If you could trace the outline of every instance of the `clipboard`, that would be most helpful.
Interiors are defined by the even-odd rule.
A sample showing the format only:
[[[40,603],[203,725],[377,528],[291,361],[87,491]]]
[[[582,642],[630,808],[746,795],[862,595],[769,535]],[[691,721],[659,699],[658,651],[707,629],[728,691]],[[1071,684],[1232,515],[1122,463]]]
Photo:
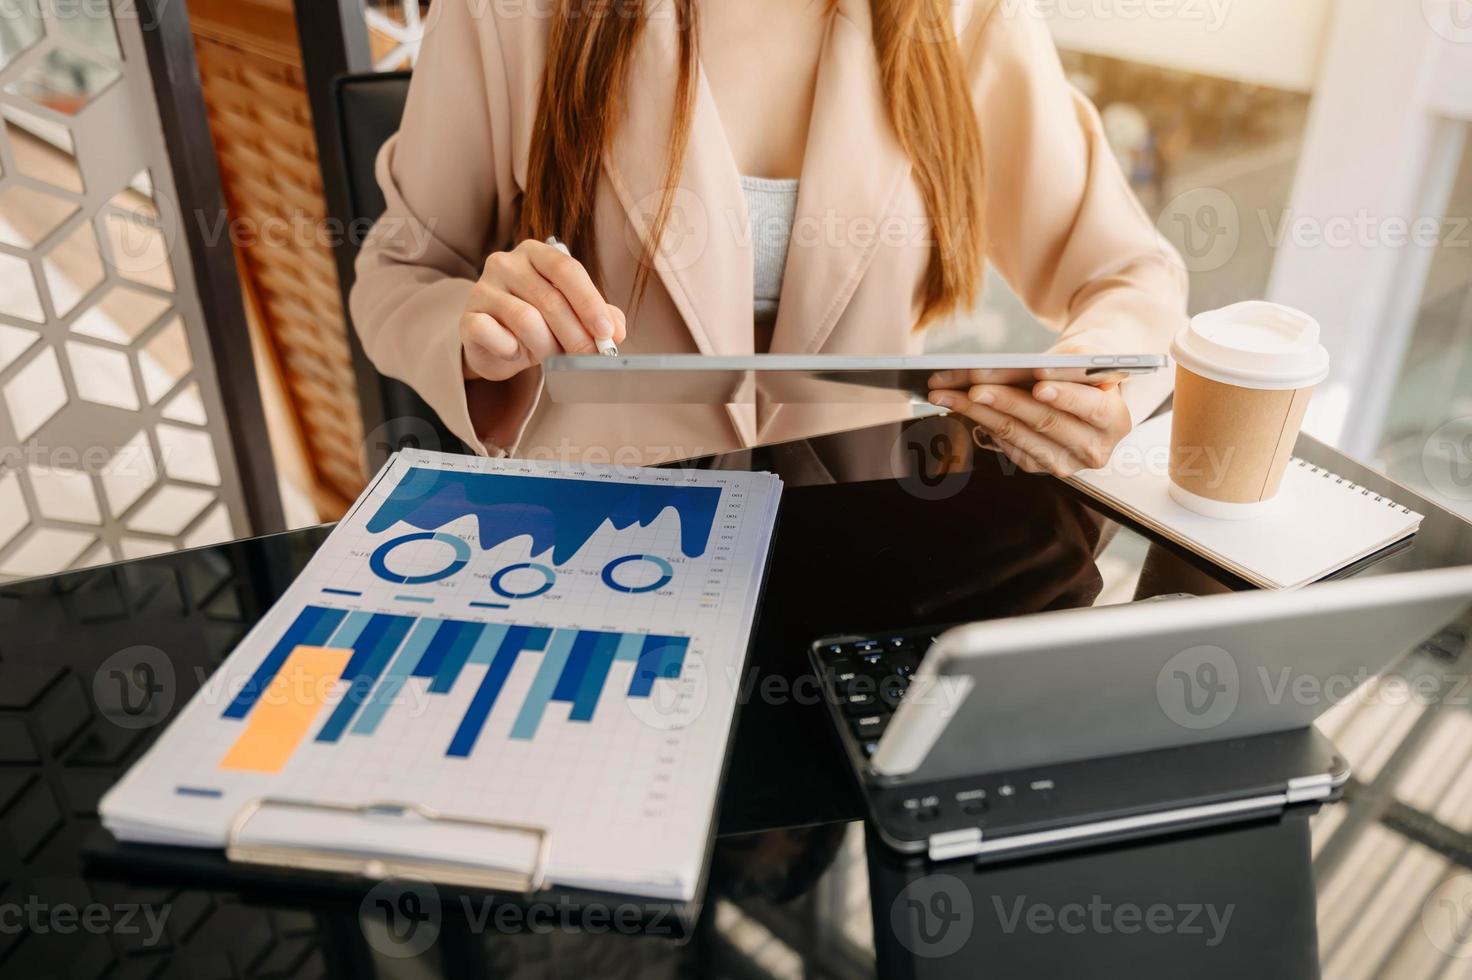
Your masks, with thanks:
[[[410,787],[384,793],[317,794],[311,782],[281,788],[263,784],[228,796],[193,821],[167,819],[167,794],[224,796],[214,787],[173,786],[180,778],[168,769],[162,779],[124,789],[137,797],[116,811],[88,855],[100,868],[123,869],[130,877],[147,876],[149,863],[172,879],[184,877],[211,887],[236,887],[236,882],[284,885],[294,881],[306,889],[328,892],[361,891],[365,884],[391,878],[419,878],[451,888],[496,892],[527,901],[544,895],[592,897],[588,900],[646,907],[694,907],[709,877],[720,785],[728,768],[734,738],[726,731],[719,757],[711,752],[709,762],[719,761],[710,812],[700,824],[686,818],[680,853],[671,864],[619,861],[611,850],[608,876],[586,871],[603,839],[590,826],[588,838],[564,828],[556,813],[476,805],[474,793],[451,808],[442,794],[418,797]],[[753,617],[757,614],[771,556],[770,536],[751,577]],[[335,829],[360,823],[377,832],[364,834],[323,833],[310,822],[330,822]],[[564,880],[552,859],[556,838],[569,834],[562,862],[571,866]],[[779,498],[775,489],[762,515],[775,526]],[[115,792],[148,762],[136,756]],[[485,835],[515,844],[504,849],[481,847]],[[744,663],[757,632],[748,627],[740,662]],[[728,708],[733,726],[740,710],[739,697]],[[447,836],[460,838],[445,845],[435,839]],[[180,722],[177,716],[155,742]],[[289,633],[273,632],[277,644]]]
[[[380,803],[357,806],[266,797],[246,804],[232,823],[224,854],[229,861],[360,877],[375,881],[398,877],[415,877],[449,885],[515,893],[528,897],[544,889],[551,837],[544,828],[490,819],[444,815],[420,804]],[[527,871],[501,867],[474,868],[465,862],[453,862],[431,858],[371,854],[344,848],[311,847],[251,838],[251,823],[274,810],[300,816],[307,813],[329,818],[397,820],[416,818],[433,831],[450,828],[486,831],[531,837],[534,859]],[[402,824],[390,828],[396,833],[404,833]]]
[[[360,915],[365,901],[386,882],[401,882],[405,890],[419,890],[430,884],[445,914],[446,928],[454,928],[450,909],[473,908],[487,901],[529,910],[542,906],[556,909],[560,920],[575,928],[597,916],[600,927],[607,924],[607,909],[616,908],[639,924],[630,936],[653,936],[684,943],[692,936],[704,905],[705,875],[693,900],[682,901],[556,885],[548,882],[533,893],[409,876],[376,878],[364,873],[344,873],[273,862],[232,860],[224,850],[119,841],[100,826],[84,841],[81,849],[88,876],[140,887],[228,892],[249,903],[349,916]],[[483,924],[484,928],[511,933],[519,930]]]

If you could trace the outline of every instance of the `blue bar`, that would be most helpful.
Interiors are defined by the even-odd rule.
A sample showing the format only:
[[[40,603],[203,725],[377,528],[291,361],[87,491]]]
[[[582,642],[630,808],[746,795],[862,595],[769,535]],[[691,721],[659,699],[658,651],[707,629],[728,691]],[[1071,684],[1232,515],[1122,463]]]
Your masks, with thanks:
[[[353,648],[362,632],[372,618],[373,614],[361,611],[355,611],[348,614],[337,631],[330,637],[330,647],[337,649],[349,649]]]
[[[246,716],[297,646],[322,646],[345,616],[344,611],[306,605],[226,709],[223,716],[227,718],[238,719]]]
[[[352,681],[364,672],[364,666],[376,658],[382,644],[392,628],[402,620],[405,629],[397,634],[400,640],[413,620],[386,614],[372,614],[367,624],[352,645],[353,652],[342,672],[342,679]]]
[[[372,735],[422,656],[439,625],[439,621],[432,619],[421,619],[416,625],[351,729],[353,734]]]
[[[580,631],[577,635],[565,667],[552,694],[552,700],[570,703],[575,701],[581,686],[583,676],[588,666],[601,634],[593,631]]]
[[[471,607],[478,608],[499,609],[503,610],[510,609],[510,605],[507,603],[494,602],[472,601],[467,604]]]
[[[650,697],[654,680],[662,676],[662,669],[666,652],[671,643],[682,642],[676,638],[651,635],[643,638],[643,643],[628,693],[628,697]]]
[[[534,736],[556,683],[562,672],[577,634],[571,630],[557,630],[551,637],[545,656],[511,731],[510,738],[520,740],[531,740]]]
[[[176,795],[209,798],[222,798],[224,794],[222,790],[213,788],[207,788],[180,785],[176,787]]]
[[[688,638],[669,638],[671,644],[665,647],[659,675],[660,678],[669,679],[676,679],[680,677],[684,658],[688,647]]]
[[[427,650],[413,671],[412,676],[430,678],[434,677],[445,654],[453,645],[458,636],[463,625],[460,621],[447,620],[440,623],[438,630],[434,635]]]
[[[393,597],[397,601],[426,604],[432,604],[435,600],[431,597],[427,597],[407,595],[397,595]]]
[[[500,640],[497,650],[447,751],[447,756],[466,757],[470,753],[520,652],[531,631],[526,627],[516,626],[500,631],[497,635]]]
[[[321,591],[326,594],[356,597],[360,597],[364,594],[361,591],[357,591],[333,588],[323,588]]]
[[[620,640],[620,633],[597,633],[595,647],[588,662],[569,716],[572,721],[591,721]]]
[[[485,626],[479,638],[472,649],[466,662],[470,664],[490,665],[508,632],[512,628],[502,624],[490,624]],[[513,627],[518,630],[524,627]]]
[[[349,688],[316,737],[318,742],[337,742],[365,700],[415,620],[409,617],[375,614],[363,631],[354,647],[354,652],[342,676],[351,683]]]
[[[637,663],[644,638],[641,634],[627,633],[629,634],[621,634],[617,651],[613,659],[617,662],[632,662]]]
[[[451,690],[479,637],[485,628],[483,624],[475,623],[462,623],[460,632],[438,666],[434,677],[428,689],[430,693],[444,694]]]

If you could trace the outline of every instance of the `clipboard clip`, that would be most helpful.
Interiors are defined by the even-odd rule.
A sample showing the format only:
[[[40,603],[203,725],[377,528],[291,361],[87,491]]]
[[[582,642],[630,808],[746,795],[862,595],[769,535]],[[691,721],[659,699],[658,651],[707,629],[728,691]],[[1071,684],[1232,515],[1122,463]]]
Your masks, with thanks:
[[[446,815],[424,805],[393,802],[352,805],[263,796],[244,805],[231,823],[225,854],[233,862],[360,876],[375,881],[398,877],[416,877],[447,885],[516,893],[529,898],[544,887],[550,846],[549,835],[545,828],[511,822]],[[465,862],[432,857],[408,857],[369,852],[371,834],[360,842],[360,846],[305,845],[281,841],[280,837],[252,840],[251,823],[259,825],[281,816],[301,821],[324,817],[328,824],[342,818],[342,829],[352,831],[352,821],[403,820],[405,832],[412,829],[466,833],[481,831],[499,836],[526,835],[534,857],[529,870],[473,866]]]

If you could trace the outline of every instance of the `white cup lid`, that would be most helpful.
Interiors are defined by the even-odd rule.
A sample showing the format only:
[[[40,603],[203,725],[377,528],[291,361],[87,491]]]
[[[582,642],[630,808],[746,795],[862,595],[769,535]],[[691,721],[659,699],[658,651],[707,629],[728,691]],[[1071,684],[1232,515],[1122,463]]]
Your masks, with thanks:
[[[1177,362],[1195,374],[1211,380],[1242,387],[1266,389],[1296,389],[1314,386],[1324,380],[1329,371],[1329,354],[1319,341],[1320,326],[1311,316],[1291,308],[1268,302],[1248,301],[1198,315],[1176,336],[1170,352]]]

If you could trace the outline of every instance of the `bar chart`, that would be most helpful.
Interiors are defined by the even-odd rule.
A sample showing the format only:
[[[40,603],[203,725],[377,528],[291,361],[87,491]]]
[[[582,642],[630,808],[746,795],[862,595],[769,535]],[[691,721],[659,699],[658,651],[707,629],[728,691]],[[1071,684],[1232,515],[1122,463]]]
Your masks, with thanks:
[[[430,695],[448,695],[459,683],[476,684],[473,697],[443,755],[456,759],[470,756],[513,668],[522,657],[539,657],[530,691],[515,711],[509,738],[520,741],[534,740],[550,702],[567,703],[569,722],[592,722],[615,663],[632,663],[632,677],[624,697],[650,698],[657,680],[679,680],[689,645],[689,637],[579,629],[559,629],[339,609],[309,604],[298,614],[224,710],[223,719],[246,722],[220,764],[223,769],[279,773],[302,742],[335,743],[346,737],[373,737],[386,713],[400,700],[406,684],[419,681]]]

